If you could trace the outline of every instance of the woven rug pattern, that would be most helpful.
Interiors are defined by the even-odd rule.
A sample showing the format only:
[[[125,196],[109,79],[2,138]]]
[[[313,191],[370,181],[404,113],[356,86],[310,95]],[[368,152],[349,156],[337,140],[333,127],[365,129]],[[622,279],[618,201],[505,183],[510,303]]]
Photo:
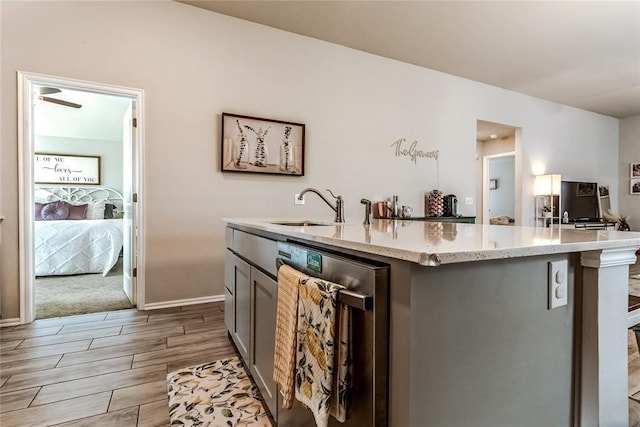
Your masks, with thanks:
[[[169,413],[172,427],[184,426],[217,427],[272,427],[269,415],[265,410],[258,391],[247,375],[238,357],[233,357],[183,369],[172,372],[167,375],[167,380],[169,400]]]

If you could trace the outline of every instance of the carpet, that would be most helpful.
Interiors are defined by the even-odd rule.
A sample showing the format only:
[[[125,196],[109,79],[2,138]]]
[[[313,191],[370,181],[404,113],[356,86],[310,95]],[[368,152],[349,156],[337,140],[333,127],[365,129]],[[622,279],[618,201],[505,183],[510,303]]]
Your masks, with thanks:
[[[67,316],[81,314],[125,309],[134,307],[129,301],[122,289],[122,261],[121,258],[105,278],[100,274],[88,274],[65,276],[55,276],[37,277],[35,283],[35,309],[36,319]]]
[[[167,375],[167,384],[169,399],[169,414],[172,427],[176,426],[243,427],[272,427],[271,421],[263,406],[258,390],[247,375],[238,357],[233,357],[183,369],[172,372]]]

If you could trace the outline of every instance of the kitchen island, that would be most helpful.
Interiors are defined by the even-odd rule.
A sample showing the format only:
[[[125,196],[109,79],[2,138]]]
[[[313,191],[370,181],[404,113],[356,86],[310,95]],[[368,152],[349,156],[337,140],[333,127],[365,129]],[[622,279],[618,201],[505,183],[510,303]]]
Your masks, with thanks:
[[[593,230],[576,230],[393,220],[375,220],[367,226],[361,224],[279,225],[285,221],[250,219],[227,219],[227,248],[234,248],[234,235],[253,235],[275,242],[291,242],[312,248],[389,266],[388,322],[388,409],[386,416],[389,426],[583,426],[626,425],[628,420],[627,381],[627,317],[628,265],[636,261],[635,252],[640,246],[640,233]],[[256,245],[252,250],[267,269],[273,255]]]

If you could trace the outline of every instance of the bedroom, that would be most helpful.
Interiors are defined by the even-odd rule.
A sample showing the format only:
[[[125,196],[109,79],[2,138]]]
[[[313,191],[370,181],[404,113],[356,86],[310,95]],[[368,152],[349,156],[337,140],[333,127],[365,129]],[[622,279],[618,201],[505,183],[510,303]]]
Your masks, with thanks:
[[[60,88],[52,85],[35,85],[33,116],[34,154],[34,258],[35,318],[47,318],[133,307],[123,289],[127,276],[123,274],[123,258],[130,255],[123,250],[124,237],[123,218],[124,161],[130,161],[130,155],[123,154],[123,117],[132,102],[127,98]]]

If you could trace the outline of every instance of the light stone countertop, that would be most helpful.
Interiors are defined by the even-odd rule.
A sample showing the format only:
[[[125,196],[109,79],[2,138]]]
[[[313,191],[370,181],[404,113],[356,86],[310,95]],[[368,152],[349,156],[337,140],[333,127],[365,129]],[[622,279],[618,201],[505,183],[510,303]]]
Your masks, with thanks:
[[[413,221],[403,220],[383,220],[373,219],[369,227],[359,223],[333,223],[325,221],[316,221],[327,225],[301,226],[278,225],[273,222],[300,222],[296,220],[279,219],[223,218],[227,224],[247,227],[299,239],[412,262],[427,266],[484,260],[500,259],[604,249],[640,247],[640,233],[597,230],[584,230],[549,228]]]

